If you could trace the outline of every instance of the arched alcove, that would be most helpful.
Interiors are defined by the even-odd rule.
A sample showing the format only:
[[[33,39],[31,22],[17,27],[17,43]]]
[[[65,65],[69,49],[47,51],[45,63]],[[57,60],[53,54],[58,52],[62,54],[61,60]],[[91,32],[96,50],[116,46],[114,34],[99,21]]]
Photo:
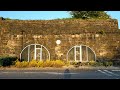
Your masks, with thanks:
[[[28,45],[21,51],[20,56],[20,60],[24,60],[29,62],[31,60],[50,60],[50,54],[48,50],[45,46],[38,44],[31,44],[29,45]]]
[[[89,47],[85,45],[81,45],[77,46],[73,46],[72,49],[71,47],[67,53],[67,60],[73,62],[84,62],[93,61],[94,60],[95,62],[96,58],[96,55],[94,51]]]

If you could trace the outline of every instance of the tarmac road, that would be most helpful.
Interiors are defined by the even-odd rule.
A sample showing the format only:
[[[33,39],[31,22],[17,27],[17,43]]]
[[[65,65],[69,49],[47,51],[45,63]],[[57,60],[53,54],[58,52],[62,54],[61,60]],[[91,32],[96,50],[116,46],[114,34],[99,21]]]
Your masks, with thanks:
[[[108,70],[103,69],[89,70],[72,70],[67,69],[63,70],[0,70],[0,79],[120,79],[120,72],[119,68],[118,70],[114,69],[116,70],[112,69]]]

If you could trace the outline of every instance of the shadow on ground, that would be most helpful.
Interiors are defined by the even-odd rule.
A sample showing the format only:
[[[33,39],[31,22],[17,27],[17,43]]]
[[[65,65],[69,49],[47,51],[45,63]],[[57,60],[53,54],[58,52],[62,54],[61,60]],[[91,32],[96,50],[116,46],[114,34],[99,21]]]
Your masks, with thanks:
[[[71,77],[70,70],[68,69],[67,68],[64,72],[64,79],[70,79]]]

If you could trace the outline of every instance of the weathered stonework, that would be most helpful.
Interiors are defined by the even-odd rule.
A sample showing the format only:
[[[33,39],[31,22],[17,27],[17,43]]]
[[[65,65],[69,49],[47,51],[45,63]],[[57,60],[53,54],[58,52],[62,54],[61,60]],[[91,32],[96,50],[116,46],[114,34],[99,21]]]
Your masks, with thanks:
[[[49,50],[51,55],[51,59],[61,59],[66,60],[66,55],[69,49],[74,46],[77,45],[84,45],[88,46],[94,50],[97,56],[97,59],[101,59],[105,58],[112,59],[120,59],[120,32],[118,29],[118,24],[117,20],[112,19],[108,20],[85,20],[74,19],[70,20],[24,20],[0,20],[0,56],[15,56],[19,57],[21,50],[26,46],[30,44],[39,44],[43,45]],[[56,40],[61,40],[61,44],[59,45],[56,44]]]

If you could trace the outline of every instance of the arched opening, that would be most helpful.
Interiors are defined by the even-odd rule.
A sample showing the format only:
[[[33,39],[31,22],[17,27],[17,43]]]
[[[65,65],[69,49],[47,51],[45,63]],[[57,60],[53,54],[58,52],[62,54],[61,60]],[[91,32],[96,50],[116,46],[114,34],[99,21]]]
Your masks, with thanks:
[[[96,55],[94,51],[89,47],[85,45],[82,45],[78,46],[73,46],[72,49],[71,47],[67,53],[67,60],[71,62],[85,62],[92,61],[96,61]]]
[[[20,60],[24,60],[29,62],[31,60],[50,60],[50,54],[48,50],[45,46],[38,44],[31,44],[27,46],[21,51],[20,56]]]

